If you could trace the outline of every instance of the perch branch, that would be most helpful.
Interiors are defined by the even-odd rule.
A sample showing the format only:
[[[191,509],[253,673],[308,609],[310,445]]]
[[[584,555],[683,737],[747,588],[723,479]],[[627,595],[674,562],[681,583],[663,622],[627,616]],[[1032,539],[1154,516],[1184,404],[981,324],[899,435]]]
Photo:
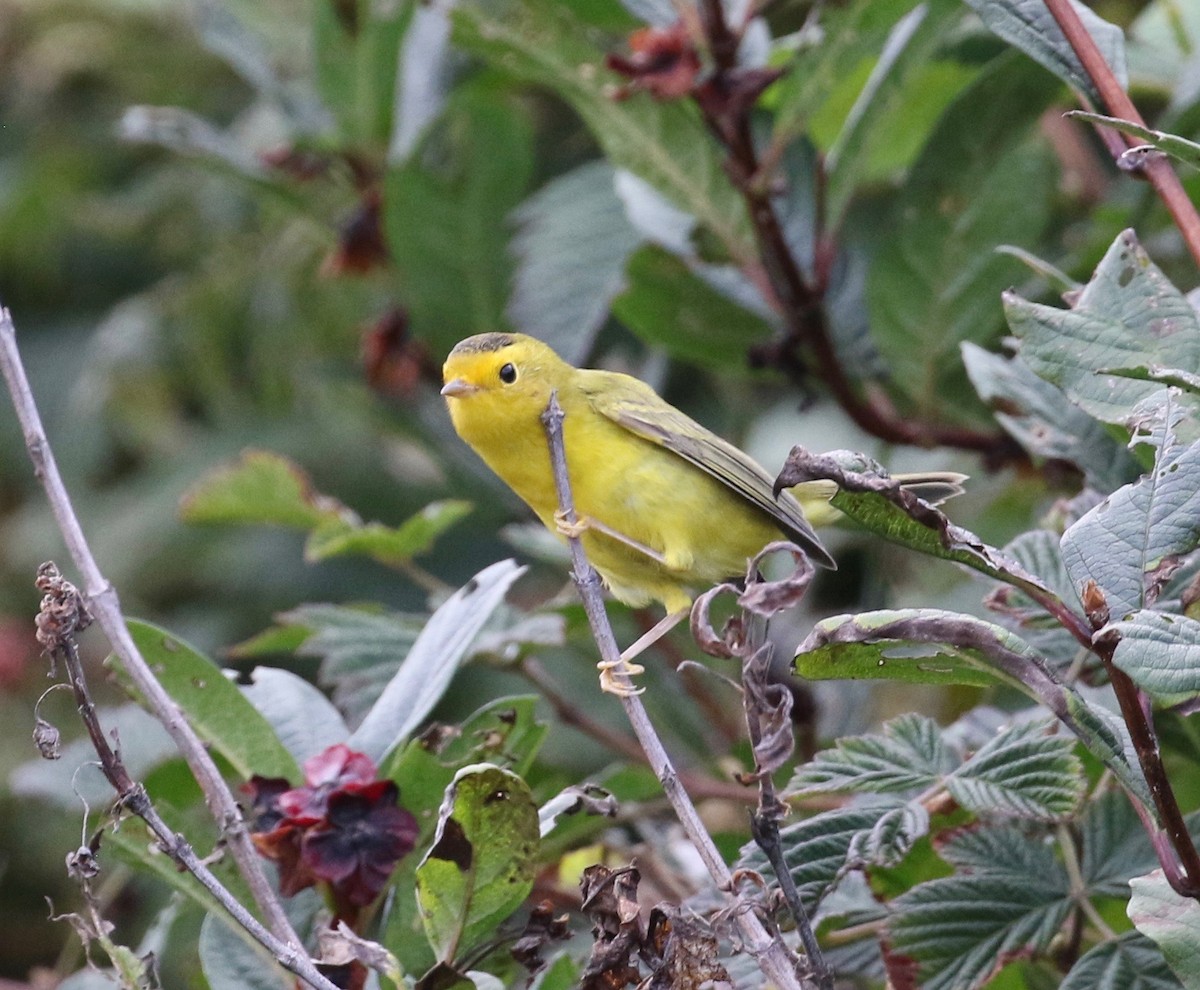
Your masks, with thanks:
[[[627,717],[679,821],[718,888],[732,895],[733,887],[732,875],[700,819],[673,766],[639,698],[635,695],[620,697]],[[574,577],[602,660],[620,664],[620,651],[604,608],[600,578],[589,562],[579,538],[573,537],[568,540],[572,557]],[[748,948],[764,973],[781,990],[801,990],[801,984],[785,946],[770,936],[760,920],[751,910],[735,911],[736,922]],[[553,393],[542,417],[548,440],[559,505],[566,521],[571,524],[576,518],[565,453],[562,425],[565,414],[557,400],[557,393]],[[622,664],[613,668],[617,683],[632,686]]]

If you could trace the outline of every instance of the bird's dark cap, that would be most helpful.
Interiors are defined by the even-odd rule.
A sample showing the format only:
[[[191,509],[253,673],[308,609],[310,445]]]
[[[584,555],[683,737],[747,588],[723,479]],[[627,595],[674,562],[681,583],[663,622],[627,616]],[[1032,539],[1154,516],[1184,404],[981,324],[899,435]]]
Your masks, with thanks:
[[[511,334],[499,332],[490,332],[469,337],[456,344],[451,353],[457,354],[482,353],[500,350],[513,344],[516,339]]]

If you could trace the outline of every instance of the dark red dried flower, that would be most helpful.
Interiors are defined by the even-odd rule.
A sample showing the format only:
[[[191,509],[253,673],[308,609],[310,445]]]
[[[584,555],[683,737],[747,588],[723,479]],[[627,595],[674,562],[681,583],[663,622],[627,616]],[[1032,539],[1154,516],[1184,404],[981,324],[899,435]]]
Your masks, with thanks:
[[[254,827],[252,838],[260,853],[278,864],[281,891],[286,897],[319,882],[328,883],[336,905],[355,908],[371,903],[384,887],[397,862],[413,848],[419,830],[413,815],[398,805],[399,790],[392,781],[376,779],[377,769],[368,756],[338,744],[309,759],[303,766],[306,784],[295,789],[283,778],[252,777],[243,789],[251,795]]]
[[[357,208],[342,226],[339,232],[337,248],[324,260],[321,271],[325,275],[363,274],[387,262],[390,257],[383,235],[381,212],[382,205],[379,190],[372,189],[364,192]]]
[[[332,885],[340,901],[360,907],[371,903],[383,888],[397,862],[413,848],[418,834],[418,825],[412,814],[397,805],[398,789],[392,781],[376,781],[353,792],[338,790],[330,795],[326,819],[306,831],[302,845],[301,864],[308,872]]]
[[[627,57],[611,53],[605,59],[609,68],[629,78],[631,82],[619,90],[617,98],[624,98],[638,90],[645,90],[658,100],[678,99],[690,93],[701,70],[701,60],[686,26],[680,21],[666,28],[645,27],[636,31],[628,38],[631,55]]]

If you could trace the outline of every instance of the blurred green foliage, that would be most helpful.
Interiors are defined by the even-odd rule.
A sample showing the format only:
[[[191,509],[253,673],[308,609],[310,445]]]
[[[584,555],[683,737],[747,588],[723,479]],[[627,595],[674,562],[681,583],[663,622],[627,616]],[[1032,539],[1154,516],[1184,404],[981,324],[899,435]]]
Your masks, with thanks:
[[[500,529],[528,515],[454,437],[436,392],[441,357],[463,335],[507,326],[542,336],[572,359],[631,371],[776,470],[791,446],[864,448],[899,469],[956,467],[977,476],[952,514],[998,545],[1029,527],[1080,479],[1056,461],[991,472],[969,453],[891,449],[858,430],[812,379],[749,353],[783,333],[743,202],[694,104],[616,92],[627,81],[604,66],[645,18],[664,26],[672,5],[651,0],[463,0],[448,18],[441,6],[349,0],[9,0],[0,3],[0,302],[12,310],[53,446],[99,560],[130,614],[148,617],[217,656],[307,602],[371,603],[415,613],[492,562],[514,553],[536,565],[515,592],[518,605],[538,605],[558,590],[565,565],[529,531]],[[1057,286],[996,247],[1008,243],[1084,282],[1121,229],[1135,225],[1158,265],[1186,290],[1196,279],[1185,249],[1147,185],[1118,175],[1088,128],[1058,118],[1076,103],[1056,78],[988,32],[963,3],[778,3],[744,39],[746,64],[788,70],[761,98],[755,129],[789,247],[806,276],[821,283],[834,345],[856,385],[886,396],[901,416],[992,432],[994,416],[963,370],[962,344],[994,350],[1007,331],[999,293],[1015,284],[1026,299],[1053,302]],[[35,565],[63,553],[10,416],[0,415],[0,776],[28,758],[29,708],[43,686],[30,632]],[[17,919],[0,942],[0,976],[23,977],[33,965],[53,965],[68,932],[44,921],[44,893],[70,903],[60,856],[79,843],[76,815],[54,836],[32,798],[0,792],[0,913]],[[1200,24],[1194,7],[1171,0],[1112,0],[1099,12],[1125,28],[1130,90],[1152,126],[1194,140],[1200,132]],[[837,611],[929,603],[980,613],[979,588],[850,531],[832,537],[843,570],[818,589],[802,622]],[[183,522],[179,502],[250,448],[288,457],[325,501],[308,523],[265,517]],[[686,683],[659,664],[646,677],[663,733],[697,766],[727,753],[740,735],[719,687]],[[859,730],[912,707],[954,716],[976,697],[889,690],[866,703],[857,686],[819,689],[821,737]],[[530,779],[539,799],[611,759],[559,725]],[[459,720],[492,698],[529,686],[501,665],[476,663],[460,675],[440,714]],[[566,645],[542,650],[567,696],[595,691],[580,613],[568,605]],[[154,899],[137,886],[112,912],[135,933]],[[469,500],[467,517],[422,515],[431,502]],[[338,549],[314,552],[322,521],[336,517]],[[162,768],[167,792],[186,806],[195,794]],[[646,617],[613,614],[626,642]],[[312,654],[283,661],[318,680]],[[69,704],[48,703],[66,724]],[[1196,200],[1200,176],[1183,178]]]

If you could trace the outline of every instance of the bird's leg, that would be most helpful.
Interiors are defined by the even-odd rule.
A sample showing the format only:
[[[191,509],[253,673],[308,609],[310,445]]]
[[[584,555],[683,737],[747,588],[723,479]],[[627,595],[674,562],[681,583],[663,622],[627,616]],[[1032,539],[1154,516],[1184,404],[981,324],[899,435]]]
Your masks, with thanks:
[[[568,522],[562,510],[554,512],[555,525],[558,532],[567,538],[580,538],[584,532],[590,530],[601,533],[624,544],[655,561],[665,566],[667,561],[664,555],[650,547],[621,533],[590,517],[578,517],[574,522]]]
[[[620,671],[625,674],[627,679],[644,672],[644,666],[630,662],[664,636],[691,612],[689,608],[668,614],[626,649],[617,661],[603,661],[596,665],[600,671],[600,683],[603,691],[623,697],[627,697],[642,693],[644,688],[635,688],[627,682],[623,683],[616,680],[613,673]]]

